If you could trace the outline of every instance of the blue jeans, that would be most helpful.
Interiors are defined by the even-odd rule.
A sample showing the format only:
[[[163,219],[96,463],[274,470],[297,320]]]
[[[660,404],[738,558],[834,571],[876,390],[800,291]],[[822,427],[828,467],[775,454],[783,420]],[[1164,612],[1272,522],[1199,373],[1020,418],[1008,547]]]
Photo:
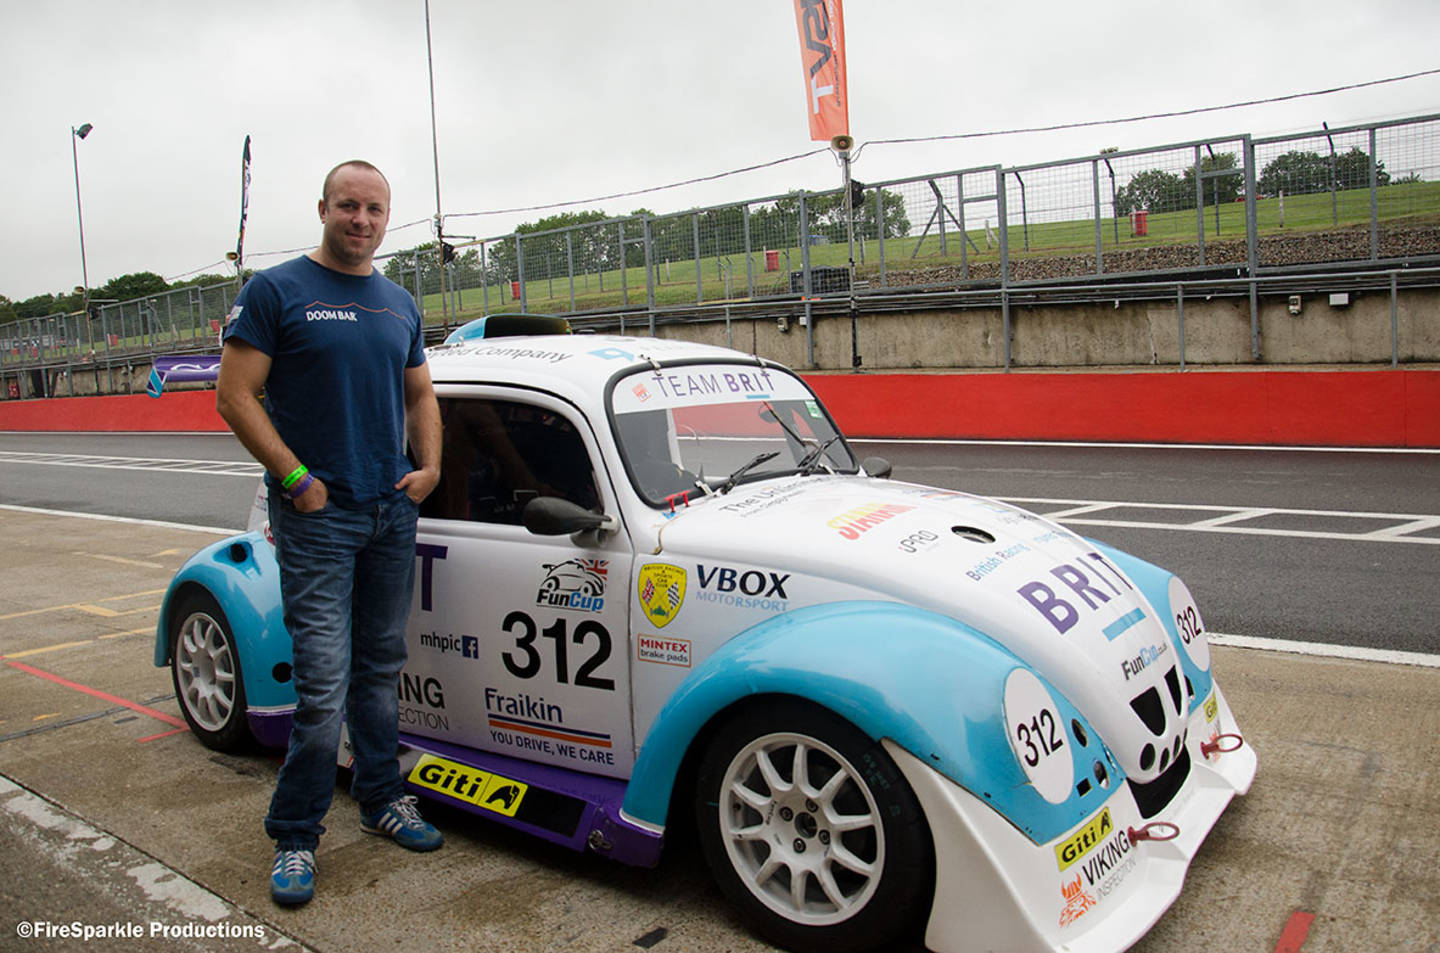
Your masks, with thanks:
[[[373,813],[403,794],[398,758],[398,679],[406,660],[405,630],[412,599],[418,507],[403,492],[364,510],[347,510],[330,503],[315,513],[299,513],[290,501],[271,491],[268,510],[279,565],[285,624],[293,640],[293,674],[297,703],[289,745],[264,825],[279,849],[315,849],[334,792],[342,719],[347,723],[354,764],[351,792],[365,814]]]

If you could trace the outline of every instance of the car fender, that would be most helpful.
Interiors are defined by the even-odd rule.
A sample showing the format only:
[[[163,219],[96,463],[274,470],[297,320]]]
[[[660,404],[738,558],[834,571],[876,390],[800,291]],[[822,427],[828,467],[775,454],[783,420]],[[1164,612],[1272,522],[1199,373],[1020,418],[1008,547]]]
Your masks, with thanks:
[[[294,687],[288,678],[276,679],[277,667],[292,664],[291,640],[283,621],[278,568],[272,547],[258,531],[223,539],[199,550],[176,572],[163,599],[158,621],[154,660],[157,667],[167,667],[173,654],[171,639],[172,617],[176,602],[191,588],[205,589],[216,601],[228,619],[245,681],[246,698],[249,708],[273,708],[295,705]]]
[[[1060,804],[1047,801],[1029,781],[1011,746],[1004,712],[1007,678],[1017,669],[1032,670],[992,638],[947,616],[898,603],[850,601],[798,609],[747,629],[711,655],[680,685],[658,715],[639,752],[624,803],[626,817],[663,828],[672,791],[687,752],[708,723],[731,706],[760,694],[785,694],[805,698],[844,717],[877,742],[886,737],[988,803],[1038,843],[1047,841],[1076,825],[1108,795],[1096,785],[1083,796],[1072,787]],[[1124,775],[1078,710],[1044,679],[1069,738],[1072,724],[1081,725],[1089,746],[1070,745],[1075,774],[1088,778],[1094,760],[1104,760],[1111,786]]]

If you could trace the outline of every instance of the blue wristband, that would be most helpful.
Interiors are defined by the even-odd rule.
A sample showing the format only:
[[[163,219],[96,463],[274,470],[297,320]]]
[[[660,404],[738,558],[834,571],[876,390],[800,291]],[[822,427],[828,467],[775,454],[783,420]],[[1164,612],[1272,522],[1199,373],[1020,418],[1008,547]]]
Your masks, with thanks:
[[[296,500],[308,490],[315,480],[313,474],[307,472],[301,479],[286,491],[288,495],[292,500]]]

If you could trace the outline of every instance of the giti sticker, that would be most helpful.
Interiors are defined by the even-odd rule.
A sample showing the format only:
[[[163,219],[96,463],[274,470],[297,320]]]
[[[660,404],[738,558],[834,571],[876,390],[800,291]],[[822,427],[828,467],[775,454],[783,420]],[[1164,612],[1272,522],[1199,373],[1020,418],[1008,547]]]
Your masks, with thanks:
[[[528,789],[528,784],[428,754],[424,754],[406,778],[410,783],[509,817],[514,817],[519,808]]]
[[[646,564],[639,570],[637,585],[638,596],[645,615],[651,624],[658,628],[662,628],[670,623],[681,608],[685,597],[687,574],[685,569],[667,564]]]
[[[1207,723],[1214,722],[1218,714],[1218,699],[1213,692],[1206,700],[1204,704],[1204,712]]]
[[[1114,832],[1114,824],[1108,807],[1078,831],[1055,848],[1058,870],[1062,872],[1082,858]]]

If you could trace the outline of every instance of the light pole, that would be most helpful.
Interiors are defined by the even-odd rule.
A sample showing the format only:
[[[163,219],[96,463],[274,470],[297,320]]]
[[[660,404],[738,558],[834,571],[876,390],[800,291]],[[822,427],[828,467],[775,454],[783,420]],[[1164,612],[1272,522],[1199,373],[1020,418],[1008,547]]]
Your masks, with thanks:
[[[72,158],[74,165],[80,248],[82,263],[82,279],[84,283],[84,297],[87,327],[89,323],[88,271],[86,265],[83,231],[83,215],[78,170],[78,150],[76,144],[77,139],[84,140],[93,129],[93,125],[87,122],[77,127],[72,127]]]

